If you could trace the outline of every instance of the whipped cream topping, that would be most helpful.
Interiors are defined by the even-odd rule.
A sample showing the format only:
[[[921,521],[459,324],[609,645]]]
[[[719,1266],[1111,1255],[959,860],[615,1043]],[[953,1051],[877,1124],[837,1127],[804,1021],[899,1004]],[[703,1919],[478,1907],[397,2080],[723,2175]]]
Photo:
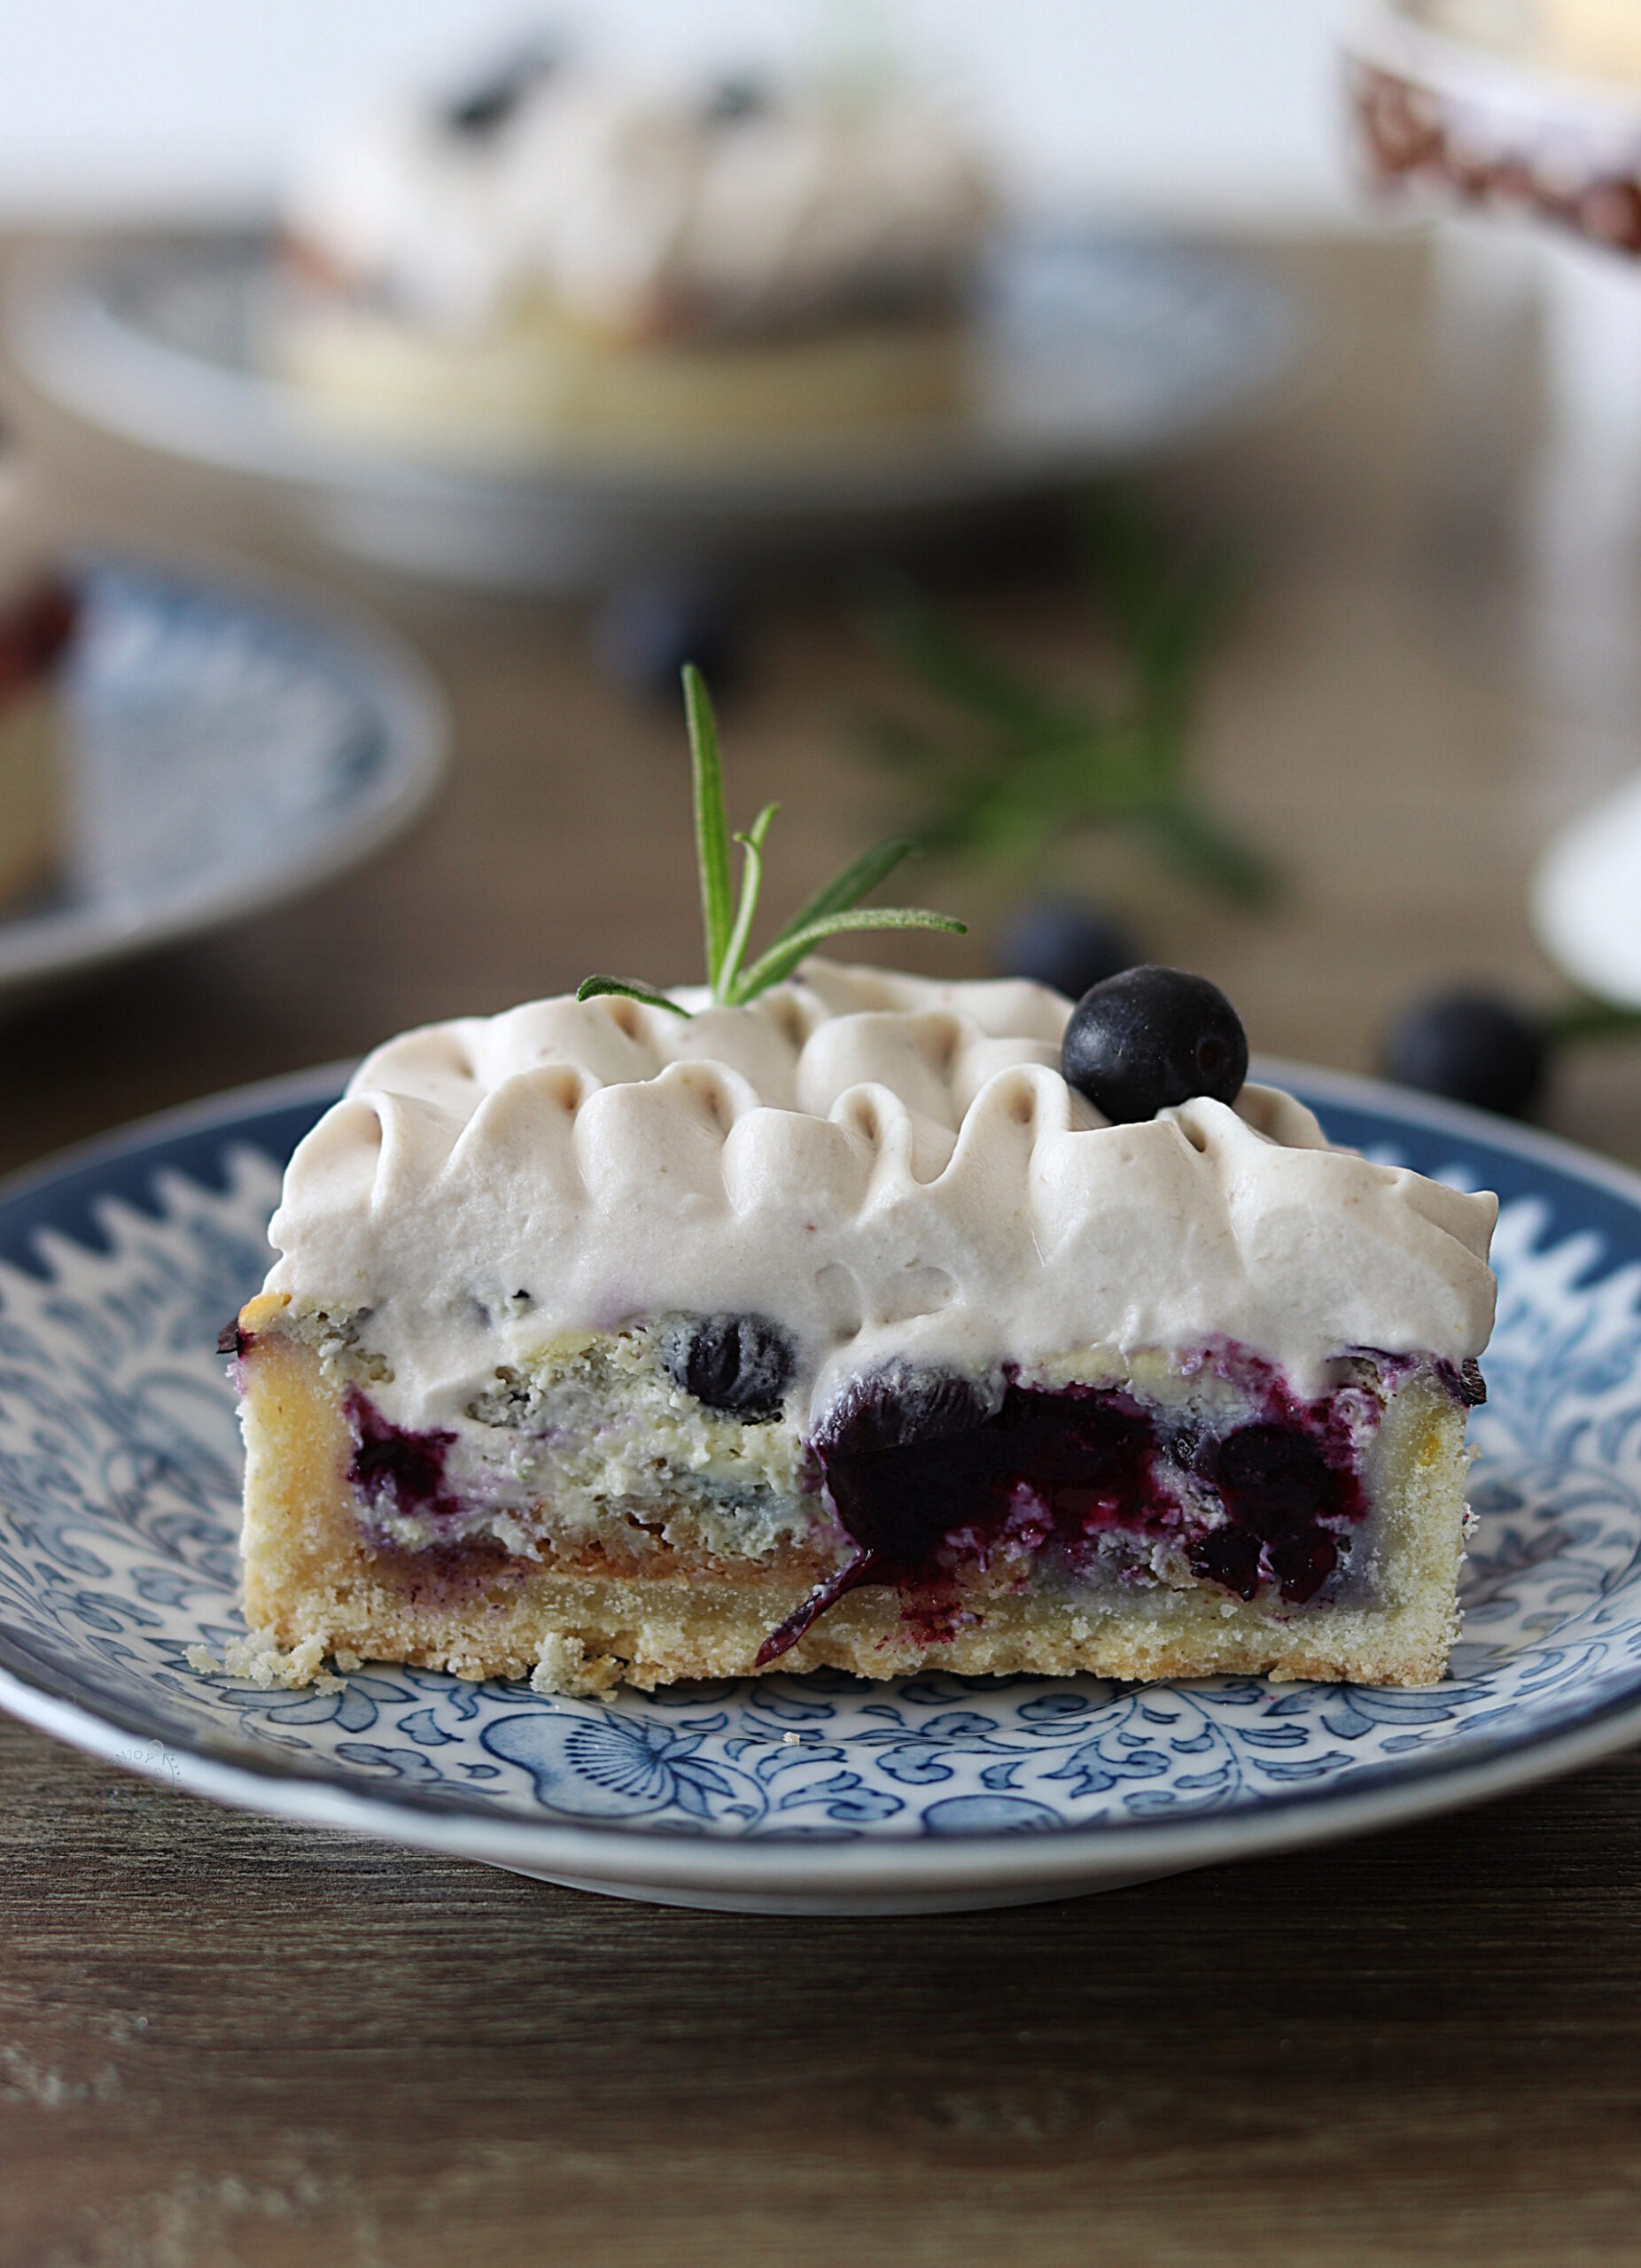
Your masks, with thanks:
[[[1249,1085],[1232,1107],[1202,1098],[1139,1124],[1108,1126],[1056,1068],[1069,1001],[1023,981],[945,984],[812,959],[795,981],[737,1010],[700,1006],[688,1021],[624,998],[556,998],[412,1031],[375,1052],[293,1156],[269,1236],[280,1254],[268,1288],[334,1314],[359,1314],[361,1336],[393,1371],[371,1394],[396,1423],[457,1425],[502,1364],[523,1365],[559,1335],[677,1311],[761,1314],[792,1332],[814,1418],[848,1379],[897,1360],[980,1371],[1009,1361],[1026,1371],[1081,1348],[1198,1353],[1228,1339],[1273,1360],[1306,1395],[1322,1390],[1330,1360],[1353,1348],[1463,1361],[1487,1343],[1495,1293],[1486,1254],[1497,1203],[1329,1146],[1311,1113],[1281,1091]]]
[[[352,283],[380,292],[414,318],[452,330],[478,328],[541,296],[574,324],[626,339],[705,330],[756,333],[887,304],[951,296],[968,274],[988,212],[988,196],[975,163],[939,118],[911,103],[858,113],[797,96],[726,114],[561,68],[538,77],[490,133],[462,134],[428,106],[404,99],[363,120],[296,189],[286,219],[293,240]]]

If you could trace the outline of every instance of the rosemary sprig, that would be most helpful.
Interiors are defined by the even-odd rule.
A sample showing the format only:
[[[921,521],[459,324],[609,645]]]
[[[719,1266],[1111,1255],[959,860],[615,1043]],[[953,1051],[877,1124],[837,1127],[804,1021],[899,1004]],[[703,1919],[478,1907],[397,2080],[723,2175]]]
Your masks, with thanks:
[[[746,961],[762,884],[764,845],[778,805],[766,805],[749,829],[732,837],[743,851],[738,901],[731,889],[732,840],[726,814],[716,720],[709,694],[698,670],[688,664],[683,672],[685,711],[691,752],[693,805],[708,985],[714,1006],[743,1006],[790,975],[814,945],[845,932],[918,928],[963,934],[967,926],[953,917],[920,908],[864,908],[859,902],[913,852],[915,844],[906,837],[890,837],[858,855],[799,908],[756,959]],[[665,994],[640,982],[596,974],[582,981],[577,999],[618,994],[683,1016],[690,1013]]]
[[[1116,492],[1085,506],[1081,529],[1085,565],[1108,626],[1120,679],[1115,697],[1103,704],[1093,694],[1043,687],[993,655],[928,600],[906,585],[886,592],[866,622],[874,641],[962,722],[960,730],[929,729],[892,713],[867,719],[869,749],[904,781],[919,837],[929,852],[1028,866],[1054,852],[1073,830],[1106,825],[1122,826],[1186,878],[1251,905],[1267,903],[1278,888],[1274,867],[1202,805],[1186,780],[1185,758],[1202,675],[1241,584],[1228,554],[1213,547],[1175,556],[1134,499]]]

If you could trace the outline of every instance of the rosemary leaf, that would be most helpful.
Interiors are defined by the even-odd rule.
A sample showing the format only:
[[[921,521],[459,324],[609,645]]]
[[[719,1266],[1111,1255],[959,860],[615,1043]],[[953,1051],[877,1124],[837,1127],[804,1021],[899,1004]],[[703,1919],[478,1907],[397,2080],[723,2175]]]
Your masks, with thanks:
[[[740,901],[735,922],[713,987],[714,998],[720,1004],[733,998],[735,978],[744,955],[760,891],[762,874],[762,847],[770,825],[779,808],[773,803],[764,807],[748,832],[737,833],[734,840],[743,847],[744,859]]]
[[[1136,824],[1159,854],[1186,877],[1209,884],[1225,895],[1253,908],[1268,905],[1277,895],[1280,884],[1275,868],[1206,813],[1180,801],[1164,802],[1136,816]]]
[[[936,930],[966,935],[968,926],[957,919],[924,909],[860,908],[829,914],[784,937],[768,949],[737,982],[735,1004],[743,1004],[790,975],[813,945],[829,936],[851,931],[904,929]]]
[[[601,996],[615,996],[630,998],[645,1005],[666,1010],[687,1019],[692,1013],[661,992],[639,982],[599,975],[586,977],[578,988],[576,999],[582,1002]]]
[[[729,833],[725,814],[720,762],[714,711],[704,681],[694,664],[686,664],[682,674],[687,723],[691,752],[695,831],[709,986],[717,993],[732,928]]]
[[[1195,802],[1185,776],[1191,728],[1207,664],[1246,580],[1240,563],[1221,545],[1173,546],[1135,493],[1117,488],[1088,502],[1080,523],[1085,562],[1108,627],[1116,675],[1109,695],[1038,686],[919,595],[902,587],[878,604],[867,626],[874,639],[951,712],[946,728],[882,714],[867,726],[867,753],[901,779],[908,827],[931,853],[1030,866],[1054,858],[1068,836],[1085,828],[1124,827],[1194,882],[1247,905],[1265,903],[1278,888],[1274,868]]]
[[[1015,733],[1058,731],[1065,720],[1059,706],[1038,695],[1027,680],[980,649],[944,613],[907,586],[893,586],[867,614],[867,630],[881,649],[920,676],[931,689],[997,725]]]
[[[883,880],[916,847],[907,839],[892,836],[867,848],[837,873],[797,912],[751,968],[743,967],[762,888],[764,844],[779,806],[766,805],[749,829],[734,836],[745,853],[738,903],[731,905],[730,847],[714,712],[704,682],[692,664],[681,673],[691,754],[695,830],[710,996],[718,1006],[743,1006],[792,970],[813,944],[840,931],[919,928],[963,933],[965,925],[953,918],[916,909],[860,910],[857,902]],[[596,974],[582,981],[576,997],[582,1001],[604,995],[622,996],[683,1016],[691,1013],[665,994],[638,981]]]
[[[807,900],[782,928],[772,944],[778,944],[808,925],[833,913],[853,907],[917,849],[914,840],[905,836],[890,836],[867,848],[836,874]]]
[[[1552,1042],[1577,1040],[1632,1037],[1641,1034],[1641,1008],[1581,996],[1544,1018],[1544,1026]]]
[[[971,767],[986,768],[990,757],[954,748],[896,716],[867,713],[855,718],[852,727],[868,754],[883,766],[912,774],[922,773],[937,788],[950,773],[960,768],[967,760]]]

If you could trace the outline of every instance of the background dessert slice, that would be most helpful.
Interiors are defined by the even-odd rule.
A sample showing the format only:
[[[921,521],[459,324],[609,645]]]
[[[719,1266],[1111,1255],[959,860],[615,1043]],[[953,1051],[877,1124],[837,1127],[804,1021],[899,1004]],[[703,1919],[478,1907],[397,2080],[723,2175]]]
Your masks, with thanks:
[[[363,121],[296,190],[284,229],[297,290],[272,342],[282,364],[331,412],[385,431],[484,447],[541,438],[622,439],[653,448],[923,417],[951,408],[961,392],[966,309],[991,203],[975,162],[953,130],[923,106],[731,82],[682,96],[618,82],[532,50],[487,84],[443,105],[405,100]]]
[[[11,449],[0,435],[0,909],[35,892],[49,880],[58,852],[61,790],[58,672],[72,639],[78,608],[74,594],[46,540],[32,491]]]

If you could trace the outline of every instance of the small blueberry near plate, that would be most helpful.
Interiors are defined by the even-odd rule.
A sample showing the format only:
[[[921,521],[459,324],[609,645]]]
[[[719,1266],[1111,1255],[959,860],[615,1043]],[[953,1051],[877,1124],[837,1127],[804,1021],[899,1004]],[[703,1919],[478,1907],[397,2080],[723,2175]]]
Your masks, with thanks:
[[[1052,899],[1015,906],[1005,918],[995,942],[992,963],[999,976],[1027,978],[1077,1000],[1091,988],[1135,965],[1141,959],[1134,940],[1122,924],[1096,908],[1075,900]]]
[[[1388,1027],[1381,1050],[1384,1075],[1409,1087],[1511,1116],[1527,1115],[1541,1094],[1548,1066],[1549,1041],[1544,1027],[1506,999],[1487,993],[1458,990],[1419,1001],[1403,1011]]]
[[[675,706],[681,674],[686,664],[694,664],[719,693],[734,683],[738,651],[731,610],[714,592],[702,585],[651,578],[622,585],[606,599],[595,618],[594,642],[598,659],[611,680],[629,692]]]

